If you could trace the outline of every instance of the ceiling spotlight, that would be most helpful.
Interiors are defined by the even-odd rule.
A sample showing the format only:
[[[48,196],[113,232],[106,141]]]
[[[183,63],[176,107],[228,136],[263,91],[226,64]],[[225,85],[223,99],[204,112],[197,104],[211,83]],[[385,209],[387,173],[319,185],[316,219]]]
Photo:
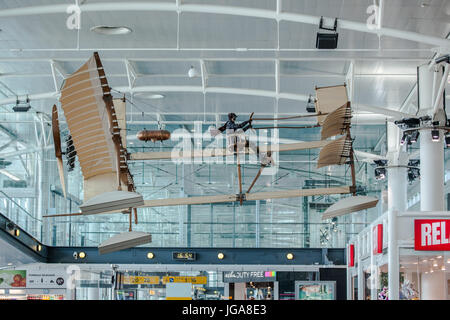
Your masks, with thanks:
[[[132,32],[132,29],[129,28],[124,26],[106,26],[102,25],[104,26],[95,26],[90,29],[91,31],[104,35],[121,35],[128,34]]]
[[[435,142],[439,142],[440,138],[440,135],[439,130],[432,129],[434,130],[431,130],[432,141]]]
[[[415,128],[420,126],[421,118],[403,118],[405,119],[394,121],[394,122],[398,127],[402,129]],[[424,120],[423,118],[422,120]]]
[[[376,180],[381,180],[385,179],[386,175],[386,169],[384,168],[376,168],[375,171],[375,176]]]
[[[405,131],[405,133],[403,133],[403,135],[401,139],[400,144],[401,145],[403,146],[408,140],[408,135]]]
[[[447,147],[450,147],[450,136],[445,136],[445,142]]]
[[[388,162],[387,160],[374,160],[374,162],[377,166],[382,167],[383,167],[387,166]]]
[[[286,256],[287,259],[289,260],[293,260],[294,256],[292,253],[288,253]]]
[[[310,95],[307,103],[306,110],[309,113],[316,113],[315,100],[312,96],[313,95]]]
[[[191,78],[193,78],[199,76],[199,75],[198,71],[193,67],[195,66],[191,66],[188,72],[188,76]]]
[[[224,254],[220,252],[219,254],[218,252],[218,256],[217,256],[219,260],[225,259],[224,258]]]
[[[40,252],[42,249],[42,247],[39,243],[36,248],[36,250]]]
[[[322,32],[317,33],[316,44],[316,48],[319,49],[336,49],[338,45],[338,33],[336,32],[337,28],[337,23],[338,19],[336,18],[334,22],[334,27],[332,28],[328,28],[323,26],[324,20],[322,16],[321,18],[319,28],[319,29],[324,30],[332,31],[332,33],[320,33]]]
[[[420,133],[418,130],[411,133],[411,135],[410,142],[415,143],[416,143],[420,134]]]
[[[17,238],[20,234],[20,230],[19,229],[15,229],[14,232],[14,234]]]
[[[150,253],[147,253],[147,258],[149,259],[153,259],[154,258],[154,254],[152,252],[148,252]]]
[[[78,256],[80,259],[84,259],[86,256],[85,252],[80,252],[78,255]]]
[[[22,103],[18,100],[16,101],[16,105],[12,108],[14,112],[28,112],[31,107],[29,101],[29,100],[28,96],[25,102],[26,103]]]

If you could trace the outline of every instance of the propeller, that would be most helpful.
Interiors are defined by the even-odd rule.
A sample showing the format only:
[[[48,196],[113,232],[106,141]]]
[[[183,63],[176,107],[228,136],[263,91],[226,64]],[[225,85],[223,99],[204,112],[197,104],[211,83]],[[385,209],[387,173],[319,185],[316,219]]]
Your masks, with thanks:
[[[60,181],[64,196],[66,199],[66,190],[64,174],[64,170],[62,156],[61,142],[59,126],[58,114],[56,105],[54,105],[52,111],[52,129],[54,144],[55,152],[55,156],[57,160],[57,164]]]

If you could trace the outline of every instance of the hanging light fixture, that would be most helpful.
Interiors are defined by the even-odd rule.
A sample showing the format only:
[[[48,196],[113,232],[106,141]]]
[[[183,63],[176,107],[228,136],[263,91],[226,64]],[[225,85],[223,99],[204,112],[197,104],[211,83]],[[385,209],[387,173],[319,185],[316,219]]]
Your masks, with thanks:
[[[440,135],[439,130],[434,129],[432,130],[431,131],[432,141],[435,142],[439,142],[440,138]]]
[[[416,143],[420,134],[421,133],[417,130],[418,131],[413,131],[411,134],[410,142],[412,143]]]
[[[450,147],[450,136],[445,136],[445,143],[447,147]]]

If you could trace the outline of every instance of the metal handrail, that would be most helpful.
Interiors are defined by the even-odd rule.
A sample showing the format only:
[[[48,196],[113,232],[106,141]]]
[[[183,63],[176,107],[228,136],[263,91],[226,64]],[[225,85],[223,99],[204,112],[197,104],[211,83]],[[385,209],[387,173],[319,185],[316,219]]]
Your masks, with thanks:
[[[8,195],[4,192],[0,190],[0,193],[4,195],[6,198],[12,202],[18,207],[26,213],[29,217],[42,223],[42,220],[35,217],[31,215],[28,211],[15,201]]]

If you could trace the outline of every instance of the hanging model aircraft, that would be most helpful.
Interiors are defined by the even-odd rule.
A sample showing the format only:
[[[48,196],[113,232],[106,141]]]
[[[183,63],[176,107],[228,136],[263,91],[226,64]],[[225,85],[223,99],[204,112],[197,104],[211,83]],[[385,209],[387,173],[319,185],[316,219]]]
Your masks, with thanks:
[[[135,223],[138,224],[136,207],[144,204],[142,196],[136,192],[133,179],[127,164],[127,154],[125,134],[126,125],[125,116],[126,112],[124,101],[112,97],[99,55],[95,52],[92,57],[78,70],[64,81],[61,91],[60,101],[74,149],[73,154],[66,154],[68,160],[77,156],[83,176],[84,190],[84,203],[80,206],[81,214],[93,214],[109,212],[121,212],[129,215],[129,232],[132,232],[132,212],[134,208]],[[54,143],[59,175],[64,195],[66,197],[66,188],[62,155],[61,138],[57,106],[54,104],[52,112],[52,124]],[[146,236],[139,234],[133,240],[133,235],[127,235],[127,239],[135,244],[137,239],[141,241],[151,241],[150,235]]]
[[[84,179],[85,202],[80,207],[82,213],[61,214],[46,216],[51,217],[125,212],[130,215],[130,232],[131,230],[131,207],[135,212],[135,222],[137,223],[137,208],[233,202],[243,203],[244,201],[298,197],[317,195],[346,194],[356,195],[356,188],[354,154],[350,132],[352,112],[345,85],[316,88],[315,114],[295,116],[288,118],[317,117],[318,123],[314,127],[321,127],[321,140],[288,144],[264,145],[252,148],[247,141],[239,148],[209,149],[174,152],[144,152],[128,153],[124,145],[126,141],[123,133],[126,127],[125,116],[125,105],[119,103],[115,106],[99,55],[95,54],[77,71],[64,81],[60,101],[77,154]],[[136,193],[132,177],[128,169],[127,161],[216,157],[221,156],[235,156],[237,160],[239,183],[239,194],[148,200],[144,200],[140,194]],[[266,165],[261,163],[261,168],[247,192],[243,193],[240,169],[239,156],[255,153],[267,153],[321,148],[317,168],[334,165],[350,164],[353,185],[330,188],[304,189],[249,193]],[[61,168],[60,173],[61,183],[65,189]],[[121,123],[117,118],[118,114],[123,114]],[[155,140],[164,140],[157,133]],[[342,136],[334,140],[326,140],[337,136]],[[122,186],[126,187],[127,191],[122,191]],[[56,152],[57,160],[61,155]],[[58,140],[57,133],[54,141]]]

